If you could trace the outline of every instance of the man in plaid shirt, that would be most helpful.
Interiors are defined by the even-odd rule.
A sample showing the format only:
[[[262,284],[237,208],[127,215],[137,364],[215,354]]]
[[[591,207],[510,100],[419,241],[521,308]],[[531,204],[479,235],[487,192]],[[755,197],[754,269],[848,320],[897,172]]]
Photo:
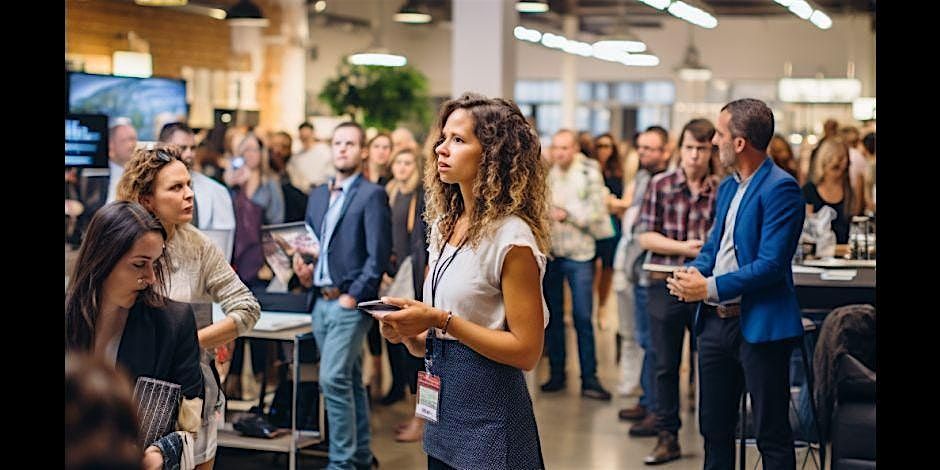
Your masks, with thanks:
[[[713,223],[718,183],[712,164],[714,149],[711,140],[715,132],[713,124],[705,119],[694,119],[685,125],[679,138],[680,164],[677,168],[654,177],[644,197],[636,231],[640,245],[650,253],[649,263],[677,267],[682,266],[685,260],[695,258],[707,237]],[[652,427],[650,434],[657,432],[658,442],[652,453],[644,459],[646,464],[657,464],[679,459],[680,451],[677,436],[681,423],[679,417],[679,370],[685,330],[692,325],[696,305],[682,302],[668,293],[665,280],[669,275],[664,267],[662,271],[651,271],[648,304],[652,348],[656,353],[655,375],[656,399],[655,420],[637,424]]]

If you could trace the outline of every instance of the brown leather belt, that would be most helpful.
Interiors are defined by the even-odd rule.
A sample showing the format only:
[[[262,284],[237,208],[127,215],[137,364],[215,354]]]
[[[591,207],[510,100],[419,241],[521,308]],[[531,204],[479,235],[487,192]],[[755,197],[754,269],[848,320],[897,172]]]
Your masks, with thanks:
[[[661,272],[657,271],[651,271],[650,270],[649,275],[650,280],[665,280],[672,276],[672,273]]]
[[[320,293],[321,297],[327,300],[333,300],[338,298],[342,293],[338,287],[320,287]]]
[[[741,311],[740,304],[729,304],[727,305],[720,305],[715,307],[716,313],[719,317],[724,319],[729,318],[737,317],[741,315]]]

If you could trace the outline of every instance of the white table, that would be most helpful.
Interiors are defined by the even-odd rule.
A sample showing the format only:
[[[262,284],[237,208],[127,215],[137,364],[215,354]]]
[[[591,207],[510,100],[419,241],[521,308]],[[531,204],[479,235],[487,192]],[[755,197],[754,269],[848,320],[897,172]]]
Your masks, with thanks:
[[[223,447],[237,448],[275,452],[286,452],[289,456],[289,470],[296,470],[296,454],[298,449],[323,442],[323,436],[325,411],[322,394],[320,396],[318,405],[319,431],[306,431],[297,429],[297,411],[298,385],[300,381],[300,364],[299,357],[300,337],[312,331],[311,324],[302,326],[278,331],[251,331],[242,337],[283,341],[289,341],[293,343],[293,373],[292,414],[290,434],[270,439],[243,436],[232,428],[230,423],[225,423],[223,428],[218,431],[218,446]],[[225,317],[218,304],[213,304],[213,322],[217,321]],[[297,315],[305,315],[301,313],[293,313]],[[262,316],[267,312],[261,311]],[[283,312],[269,312],[273,313],[285,313]]]

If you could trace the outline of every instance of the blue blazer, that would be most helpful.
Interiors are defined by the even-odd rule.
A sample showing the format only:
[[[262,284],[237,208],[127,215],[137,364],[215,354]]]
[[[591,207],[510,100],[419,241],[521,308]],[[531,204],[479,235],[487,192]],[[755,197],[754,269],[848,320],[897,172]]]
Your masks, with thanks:
[[[735,254],[739,270],[716,277],[716,284],[719,300],[726,300],[741,296],[741,328],[744,339],[750,343],[768,342],[802,335],[800,310],[794,288],[791,263],[802,229],[805,216],[805,204],[799,185],[795,179],[774,164],[772,159],[767,158],[756,172],[739,205],[733,236]],[[695,267],[706,277],[712,276],[730,205],[739,183],[729,175],[720,185],[717,197],[715,222],[707,240],[696,259],[688,264]],[[701,303],[696,312],[695,329],[697,335],[701,330]]]
[[[350,186],[345,197],[341,211],[328,248],[321,246],[321,253],[329,248],[329,273],[334,285],[360,302],[377,298],[381,276],[387,269],[391,248],[391,232],[388,198],[384,188],[368,181],[360,174]],[[322,184],[312,189],[308,201],[305,220],[313,229],[319,240],[323,241],[323,221],[329,205],[329,184]]]

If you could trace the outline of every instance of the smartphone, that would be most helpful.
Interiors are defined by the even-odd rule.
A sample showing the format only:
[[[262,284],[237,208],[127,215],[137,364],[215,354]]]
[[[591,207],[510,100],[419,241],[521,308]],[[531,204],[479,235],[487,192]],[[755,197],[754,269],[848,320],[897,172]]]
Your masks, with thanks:
[[[391,312],[401,310],[401,307],[394,305],[385,303],[380,300],[374,300],[372,301],[361,302],[356,306],[359,310],[369,314],[376,318],[380,318]]]

